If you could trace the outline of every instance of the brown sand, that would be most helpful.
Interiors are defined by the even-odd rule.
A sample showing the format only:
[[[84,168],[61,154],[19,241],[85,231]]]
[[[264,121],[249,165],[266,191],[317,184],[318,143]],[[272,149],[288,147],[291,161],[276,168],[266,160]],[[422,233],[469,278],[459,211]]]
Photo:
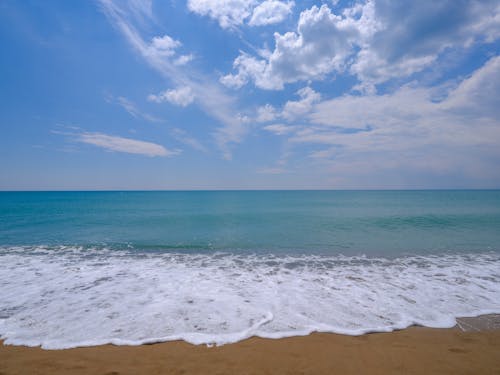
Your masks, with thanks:
[[[253,338],[234,344],[218,347],[194,346],[181,341],[134,347],[108,345],[96,347],[52,351],[18,346],[0,345],[0,375],[13,374],[180,374],[500,374],[500,330],[479,331],[475,330],[464,331],[457,327],[453,329],[434,329],[414,327],[391,333],[376,333],[357,337],[318,333],[307,336],[275,340]]]

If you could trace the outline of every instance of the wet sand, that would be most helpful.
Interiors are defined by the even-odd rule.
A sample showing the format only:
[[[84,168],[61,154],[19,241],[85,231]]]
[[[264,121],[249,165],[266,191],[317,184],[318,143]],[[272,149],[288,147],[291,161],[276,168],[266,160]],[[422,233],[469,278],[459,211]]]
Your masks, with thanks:
[[[322,333],[276,340],[253,338],[234,344],[217,347],[195,346],[182,342],[171,342],[133,347],[109,345],[94,347],[52,351],[18,346],[0,345],[0,375],[13,374],[190,374],[488,374],[500,374],[500,315],[458,319],[457,327],[450,329],[435,329],[416,327],[390,333],[375,333],[356,337]]]

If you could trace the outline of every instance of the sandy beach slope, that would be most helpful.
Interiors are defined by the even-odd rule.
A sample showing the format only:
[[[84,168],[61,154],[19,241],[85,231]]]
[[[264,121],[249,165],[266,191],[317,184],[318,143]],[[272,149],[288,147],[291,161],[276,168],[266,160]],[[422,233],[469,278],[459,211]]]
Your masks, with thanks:
[[[500,374],[500,330],[478,330],[465,321],[466,332],[459,328],[449,329],[434,329],[415,327],[391,333],[376,333],[356,337],[332,334],[318,333],[303,337],[297,337],[275,340],[253,338],[234,344],[217,347],[195,346],[182,342],[171,342],[133,347],[108,345],[96,347],[52,351],[18,346],[0,345],[0,375],[10,374],[145,374]]]

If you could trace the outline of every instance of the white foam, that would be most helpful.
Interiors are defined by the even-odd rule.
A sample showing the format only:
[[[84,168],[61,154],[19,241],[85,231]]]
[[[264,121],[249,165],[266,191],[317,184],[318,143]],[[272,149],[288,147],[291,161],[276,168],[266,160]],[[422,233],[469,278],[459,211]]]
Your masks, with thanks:
[[[357,335],[374,331],[389,331],[417,324],[432,327],[452,327],[457,316],[472,316],[489,313],[500,313],[500,256],[494,253],[469,255],[418,256],[393,259],[333,256],[271,256],[215,254],[210,255],[160,254],[135,254],[131,252],[63,247],[52,249],[44,247],[0,248],[0,335],[6,343],[56,349],[104,344],[131,345],[181,339],[194,344],[227,344],[253,336],[272,338],[307,334],[316,331]]]

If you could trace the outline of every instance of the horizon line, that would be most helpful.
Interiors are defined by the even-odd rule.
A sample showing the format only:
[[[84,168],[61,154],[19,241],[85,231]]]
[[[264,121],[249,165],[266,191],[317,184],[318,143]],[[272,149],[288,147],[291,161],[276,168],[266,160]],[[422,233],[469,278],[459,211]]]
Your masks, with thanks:
[[[255,189],[243,188],[236,188],[190,189],[21,189],[13,190],[15,189],[4,190],[0,189],[0,193],[43,192],[128,192],[230,192],[245,191],[249,192],[258,191],[491,191],[500,190],[500,186],[495,188],[329,188],[259,188]]]

